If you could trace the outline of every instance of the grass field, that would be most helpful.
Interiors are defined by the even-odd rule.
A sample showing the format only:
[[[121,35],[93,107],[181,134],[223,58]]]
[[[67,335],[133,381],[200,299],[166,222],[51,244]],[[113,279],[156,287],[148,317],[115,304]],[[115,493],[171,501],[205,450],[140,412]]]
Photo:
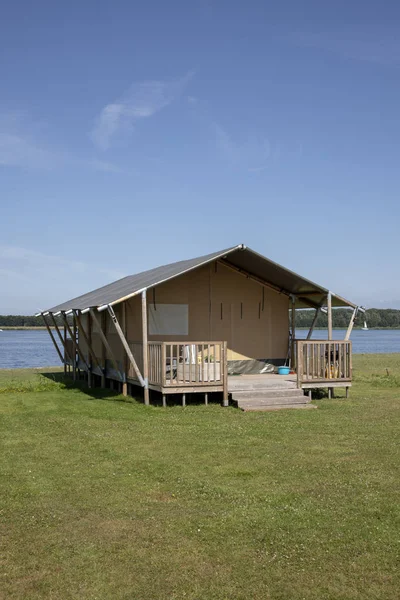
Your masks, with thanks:
[[[399,355],[354,356],[355,382],[349,399],[317,400],[318,410],[247,413],[217,405],[156,408],[104,391],[79,389],[60,383],[58,373],[45,378],[36,371],[0,371],[1,459],[1,568],[0,597],[10,599],[169,599],[390,600],[399,598],[399,453],[400,359]]]

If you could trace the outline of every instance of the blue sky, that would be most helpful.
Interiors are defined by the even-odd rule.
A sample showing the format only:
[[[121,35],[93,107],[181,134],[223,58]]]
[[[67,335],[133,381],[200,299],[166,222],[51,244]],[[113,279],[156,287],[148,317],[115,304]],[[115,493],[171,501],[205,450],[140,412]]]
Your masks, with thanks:
[[[370,306],[400,308],[399,237],[400,43],[398,33],[400,6],[397,2],[248,1],[244,2],[219,1],[77,2],[17,2],[4,4],[0,24],[0,313],[32,313],[119,278],[158,265],[243,243],[355,302]]]

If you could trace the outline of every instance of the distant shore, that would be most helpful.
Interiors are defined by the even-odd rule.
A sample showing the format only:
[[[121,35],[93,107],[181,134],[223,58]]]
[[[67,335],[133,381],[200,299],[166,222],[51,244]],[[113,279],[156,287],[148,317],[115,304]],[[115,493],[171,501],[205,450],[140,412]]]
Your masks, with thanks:
[[[46,330],[45,326],[18,326],[0,326],[0,330],[27,330],[25,331],[32,330]],[[50,326],[50,329],[54,329],[54,326]]]

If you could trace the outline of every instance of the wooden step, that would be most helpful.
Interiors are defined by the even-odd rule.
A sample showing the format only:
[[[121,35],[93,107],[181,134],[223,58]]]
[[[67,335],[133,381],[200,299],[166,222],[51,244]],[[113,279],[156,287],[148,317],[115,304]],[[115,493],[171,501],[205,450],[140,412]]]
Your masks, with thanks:
[[[229,390],[230,392],[254,390],[279,389],[298,389],[296,382],[292,381],[288,381],[283,379],[281,380],[278,378],[272,382],[271,380],[266,382],[261,379],[257,380],[249,380],[238,378],[239,379],[230,378],[228,384]]]
[[[282,397],[287,398],[289,397],[305,399],[304,392],[300,389],[296,388],[292,389],[290,388],[286,388],[276,389],[267,387],[269,388],[250,390],[239,390],[231,392],[232,399],[236,400],[240,400],[262,398],[277,398]]]
[[[273,405],[266,406],[264,405],[258,405],[254,404],[247,407],[240,407],[243,411],[247,412],[264,411],[273,411],[287,409],[316,409],[318,406],[311,404],[295,404]]]

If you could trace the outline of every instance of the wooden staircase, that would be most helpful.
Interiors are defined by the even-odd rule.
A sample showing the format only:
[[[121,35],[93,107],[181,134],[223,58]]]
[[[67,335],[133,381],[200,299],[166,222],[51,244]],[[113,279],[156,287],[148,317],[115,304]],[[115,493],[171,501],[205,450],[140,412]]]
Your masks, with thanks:
[[[291,381],[279,376],[267,377],[260,376],[253,378],[250,376],[242,376],[244,377],[229,378],[229,389],[232,400],[242,411],[268,411],[286,409],[311,409],[317,406],[310,404],[311,401],[309,397],[304,395],[303,391],[297,388],[295,382]]]

